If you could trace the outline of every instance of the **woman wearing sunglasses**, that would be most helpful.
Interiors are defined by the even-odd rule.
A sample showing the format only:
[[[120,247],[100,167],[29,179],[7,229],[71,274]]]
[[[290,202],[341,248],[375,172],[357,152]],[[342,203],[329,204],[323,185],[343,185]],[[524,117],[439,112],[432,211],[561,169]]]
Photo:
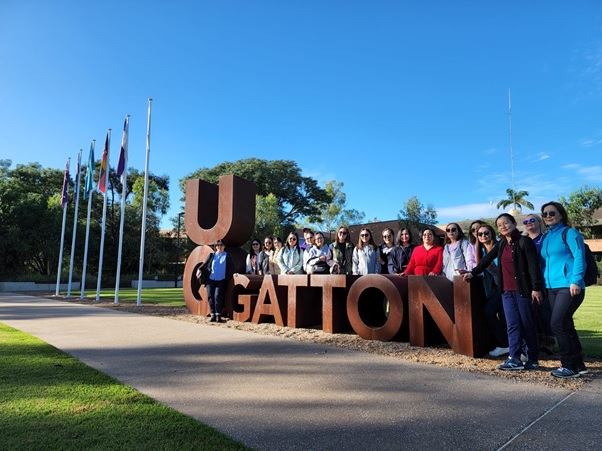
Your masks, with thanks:
[[[469,243],[468,254],[470,264],[473,269],[476,264],[476,244],[478,241],[478,236],[477,236],[479,228],[483,225],[486,225],[486,223],[480,220],[475,220],[470,224],[470,228],[468,236]]]
[[[462,274],[465,280],[482,273],[497,259],[499,268],[499,283],[498,288],[501,292],[504,311],[506,319],[509,348],[509,358],[497,369],[504,370],[511,370],[534,369],[538,368],[539,347],[535,319],[535,310],[533,304],[538,303],[542,300],[543,281],[536,248],[531,239],[523,235],[517,230],[515,217],[507,213],[502,213],[496,220],[496,225],[502,237],[482,259],[472,271]],[[520,359],[523,349],[523,339],[526,343],[527,361],[524,365]]]
[[[264,244],[263,248],[259,254],[258,259],[258,275],[266,275],[271,274],[270,265],[270,260],[273,254],[274,254],[273,239],[271,236],[266,236],[264,239]]]
[[[374,241],[371,233],[369,229],[365,228],[360,230],[360,238],[356,247],[353,252],[352,263],[352,273],[355,275],[378,274],[381,270],[380,255],[379,250]]]
[[[488,325],[494,336],[496,341],[496,348],[489,352],[490,357],[498,357],[509,353],[507,329],[502,299],[499,288],[499,269],[497,257],[483,273],[483,279],[486,301],[483,312],[487,320]],[[485,255],[492,251],[497,241],[495,237],[495,230],[489,224],[482,224],[477,231],[477,240],[475,244],[476,256],[477,265]]]
[[[335,241],[330,246],[333,261],[336,263],[331,267],[333,274],[345,274],[349,275],[353,273],[353,253],[355,247],[351,241],[350,233],[347,226],[340,226],[337,231]]]
[[[443,248],[435,243],[435,232],[430,228],[425,228],[421,234],[423,244],[416,247],[412,253],[408,266],[402,275],[440,275],[443,267]]]
[[[470,260],[468,250],[469,246],[469,242],[466,238],[463,232],[457,223],[449,223],[445,229],[446,233],[443,255],[443,274],[453,283],[455,275],[460,275],[459,270],[471,270],[474,266],[474,262]]]
[[[283,247],[282,239],[277,236],[273,236],[273,252],[270,257],[269,264],[269,268],[270,274],[275,275],[280,275],[280,267],[278,263],[278,259],[281,251],[282,251]]]
[[[259,261],[260,257],[261,247],[261,243],[258,238],[253,239],[251,244],[251,248],[246,258],[246,274],[260,274]]]
[[[281,272],[281,274],[303,274],[302,263],[302,252],[299,246],[297,233],[291,232],[288,236],[285,246],[280,253],[278,261]]]
[[[394,235],[394,231],[390,228],[385,228],[382,233],[383,242],[380,246],[381,273],[385,274],[389,274],[388,267],[392,254],[392,252],[395,248]]]
[[[584,277],[586,268],[583,237],[578,231],[572,228],[565,208],[559,202],[548,202],[542,206],[542,217],[548,229],[541,247],[541,255],[544,260],[544,277],[552,310],[551,325],[558,343],[561,363],[561,367],[551,372],[553,376],[560,378],[573,378],[587,373],[587,369],[584,364],[581,344],[573,322],[573,315],[579,307],[583,301],[585,293]],[[563,233],[566,229],[566,243],[563,237]]]
[[[553,350],[555,343],[554,333],[551,328],[551,318],[552,310],[546,293],[544,293],[544,298],[540,304],[536,308],[538,333],[540,345],[540,350],[550,355],[553,354]],[[524,228],[526,233],[533,241],[539,253],[545,232],[545,228],[540,217],[536,214],[528,214],[523,221]],[[544,260],[540,255],[540,265],[543,271]]]

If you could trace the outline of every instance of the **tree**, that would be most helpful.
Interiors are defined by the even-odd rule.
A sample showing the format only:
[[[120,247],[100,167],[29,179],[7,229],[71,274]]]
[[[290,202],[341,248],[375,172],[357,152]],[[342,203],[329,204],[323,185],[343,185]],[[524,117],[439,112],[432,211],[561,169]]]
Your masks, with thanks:
[[[496,208],[505,208],[512,205],[517,212],[522,212],[522,205],[530,209],[530,210],[534,210],[533,204],[525,199],[529,194],[527,191],[516,191],[510,188],[505,191],[508,195],[508,198],[502,200],[497,203]]]
[[[330,232],[342,225],[348,226],[362,223],[365,217],[364,213],[357,210],[347,208],[346,195],[342,190],[344,183],[331,180],[325,183],[325,190],[332,200],[325,207],[314,224],[307,224],[317,229]]]
[[[583,185],[579,189],[568,194],[568,197],[560,196],[559,201],[565,208],[574,227],[578,229],[583,234],[585,238],[592,238],[592,228],[596,223],[592,216],[597,209],[602,208],[602,189],[595,187],[591,187],[587,185]]]
[[[430,204],[425,208],[418,198],[417,196],[412,196],[404,203],[403,208],[399,211],[398,218],[401,227],[407,227],[414,231],[419,229],[426,225],[431,226],[436,225],[437,213],[433,206]]]
[[[180,180],[180,187],[185,194],[186,179],[201,179],[217,185],[220,176],[233,174],[255,183],[257,188],[257,196],[264,198],[271,194],[277,199],[278,222],[285,229],[293,227],[298,218],[306,218],[310,221],[315,221],[331,199],[328,193],[320,187],[315,179],[302,176],[301,170],[293,160],[264,160],[256,158],[250,158],[231,162],[224,162],[212,168],[202,168],[195,171]],[[257,211],[256,218],[257,224],[270,222],[265,218],[260,217],[261,211]],[[262,229],[258,225],[255,230]]]

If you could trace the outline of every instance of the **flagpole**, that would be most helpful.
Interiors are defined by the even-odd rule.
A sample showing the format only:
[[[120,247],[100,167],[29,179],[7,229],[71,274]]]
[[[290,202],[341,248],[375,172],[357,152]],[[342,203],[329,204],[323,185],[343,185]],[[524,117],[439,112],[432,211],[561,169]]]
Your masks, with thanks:
[[[88,203],[86,233],[82,276],[81,287],[81,294],[80,299],[84,300],[85,294],[86,274],[87,266],[88,246],[89,242],[90,222],[92,199],[93,180],[94,164],[94,156],[95,140],[92,140],[90,150],[86,175],[84,190],[84,199],[88,198]]]
[[[65,233],[66,224],[67,202],[67,191],[68,187],[69,175],[70,158],[68,158],[65,170],[63,184],[62,196],[61,203],[63,210],[62,229],[61,234],[61,238],[58,267],[56,288],[55,297],[59,295],[60,282],[60,278],[62,269],[62,264],[63,252]]]
[[[74,255],[76,242],[76,238],[78,218],[79,192],[82,149],[79,150],[78,156],[76,172],[76,176],[74,190],[75,205],[74,216],[74,221],[72,237],[72,243],[70,260],[70,264],[68,285],[68,289],[66,298],[69,299],[71,296],[72,281],[73,275],[74,259]]]
[[[145,241],[146,223],[147,207],[148,189],[149,169],[150,147],[151,119],[151,110],[152,98],[148,98],[148,115],[147,124],[146,147],[145,177],[144,186],[143,212],[142,219],[140,253],[139,275],[137,297],[137,306],[141,306],[141,293],[143,273],[144,259]]]
[[[100,294],[102,274],[104,247],[106,224],[107,201],[108,197],[106,192],[108,183],[108,175],[110,168],[109,162],[110,144],[111,129],[108,129],[105,145],[106,155],[106,166],[104,175],[105,179],[104,184],[104,191],[103,210],[101,232],[101,238],[99,258],[99,265],[97,282],[96,301],[100,301]],[[100,185],[103,174],[101,173],[99,179],[99,185]],[[104,153],[103,151],[103,160],[105,160]],[[102,161],[101,163],[101,172],[102,172]]]
[[[114,303],[118,305],[119,301],[120,275],[122,259],[122,251],[124,228],[126,193],[128,149],[128,141],[129,121],[130,115],[126,115],[124,123],[124,128],[122,137],[122,141],[118,165],[117,172],[117,176],[121,175],[122,186],[121,203],[121,211],[120,226],[118,250],[118,256],[116,280],[115,296]]]

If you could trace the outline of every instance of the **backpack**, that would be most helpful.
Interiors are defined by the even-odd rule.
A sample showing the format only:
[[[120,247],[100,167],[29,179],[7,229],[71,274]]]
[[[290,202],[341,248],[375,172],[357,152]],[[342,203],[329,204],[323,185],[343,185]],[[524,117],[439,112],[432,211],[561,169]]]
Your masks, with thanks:
[[[585,286],[589,286],[597,284],[597,282],[599,275],[599,270],[596,261],[592,252],[588,245],[584,243],[584,256],[585,260],[586,268],[584,276],[584,282]],[[567,234],[570,227],[566,227],[562,233],[562,239],[567,248],[571,252],[567,242]]]

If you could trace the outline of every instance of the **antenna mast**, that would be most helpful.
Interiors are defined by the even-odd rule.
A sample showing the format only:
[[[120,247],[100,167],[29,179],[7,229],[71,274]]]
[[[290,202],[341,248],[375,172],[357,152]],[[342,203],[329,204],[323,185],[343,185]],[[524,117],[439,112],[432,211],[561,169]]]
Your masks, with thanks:
[[[511,97],[510,87],[508,90],[508,105],[509,125],[509,129],[510,151],[511,173],[512,189],[514,194],[515,192],[516,194],[515,187],[514,168],[513,153],[512,130],[512,120]]]

